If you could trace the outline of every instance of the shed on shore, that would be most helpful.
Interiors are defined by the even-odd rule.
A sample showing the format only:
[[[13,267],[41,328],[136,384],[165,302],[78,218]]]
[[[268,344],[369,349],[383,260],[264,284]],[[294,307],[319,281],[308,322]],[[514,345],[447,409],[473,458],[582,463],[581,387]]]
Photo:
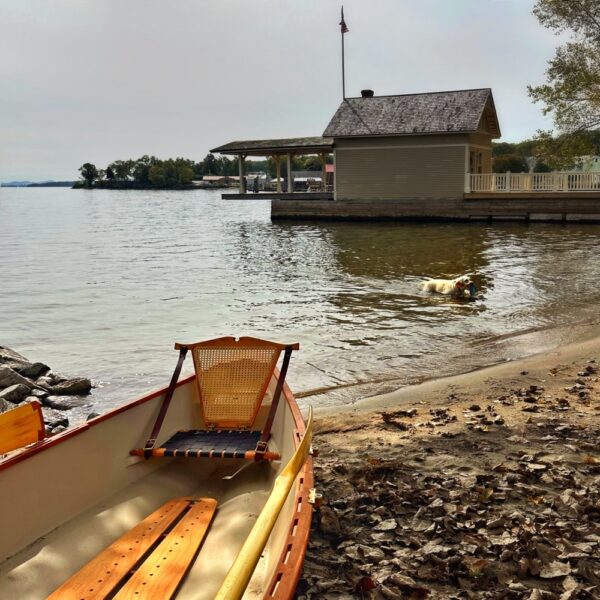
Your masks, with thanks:
[[[387,96],[371,96],[366,90],[362,97],[344,99],[322,135],[334,139],[335,200],[388,200],[428,198],[463,198],[468,173],[491,173],[492,153],[492,139],[501,136],[491,89],[468,90]]]

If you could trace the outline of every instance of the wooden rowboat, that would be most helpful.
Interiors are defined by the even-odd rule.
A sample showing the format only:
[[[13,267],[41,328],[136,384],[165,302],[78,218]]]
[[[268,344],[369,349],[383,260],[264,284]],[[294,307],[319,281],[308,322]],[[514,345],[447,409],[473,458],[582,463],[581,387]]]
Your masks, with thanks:
[[[284,381],[291,350],[298,348],[250,338],[223,338],[197,344],[177,346],[181,359],[170,386],[145,396],[51,438],[38,441],[0,461],[0,519],[0,598],[86,600],[105,598],[224,600],[243,598],[282,600],[292,598],[299,577],[309,533],[312,510],[309,497],[313,484],[312,460],[309,454],[312,414],[306,427],[294,397]],[[193,433],[195,440],[222,435],[228,444],[224,450],[215,442],[209,451],[190,446],[173,449],[173,440],[181,444],[184,433]],[[193,353],[196,374],[179,380],[179,371],[187,350]],[[254,451],[230,444],[229,440],[258,439]],[[235,422],[250,418],[252,426],[235,429]],[[285,357],[280,372],[275,366],[282,351]],[[253,388],[257,386],[259,399],[252,404]],[[265,426],[272,421],[265,443]],[[159,420],[159,434],[154,435]]]

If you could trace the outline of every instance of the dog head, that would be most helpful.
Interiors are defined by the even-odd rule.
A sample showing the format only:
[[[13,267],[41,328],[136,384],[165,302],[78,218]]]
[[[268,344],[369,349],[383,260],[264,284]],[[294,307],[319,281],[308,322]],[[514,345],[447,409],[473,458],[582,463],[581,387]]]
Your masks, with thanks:
[[[464,292],[465,290],[469,290],[473,282],[471,280],[469,276],[466,275],[459,277],[454,280],[454,285],[456,289],[460,292]]]

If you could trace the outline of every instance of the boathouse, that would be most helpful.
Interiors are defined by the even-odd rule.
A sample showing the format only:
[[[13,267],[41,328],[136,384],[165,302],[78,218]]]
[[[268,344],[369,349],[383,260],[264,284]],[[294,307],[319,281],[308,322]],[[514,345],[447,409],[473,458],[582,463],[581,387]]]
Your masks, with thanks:
[[[377,96],[370,90],[363,90],[360,97],[344,99],[320,137],[230,142],[211,151],[239,156],[240,194],[222,194],[225,199],[252,199],[271,198],[271,218],[382,219],[458,219],[467,220],[487,218],[538,220],[600,220],[600,173],[578,178],[560,173],[492,174],[492,140],[501,137],[500,127],[491,88],[383,96]],[[274,193],[248,194],[243,184],[244,159],[249,156],[272,156],[277,170],[277,189]],[[291,164],[293,155],[318,154],[322,163],[321,185],[301,192],[294,185]],[[327,157],[333,153],[333,185],[328,184]],[[282,189],[282,161],[285,165],[286,190]]]

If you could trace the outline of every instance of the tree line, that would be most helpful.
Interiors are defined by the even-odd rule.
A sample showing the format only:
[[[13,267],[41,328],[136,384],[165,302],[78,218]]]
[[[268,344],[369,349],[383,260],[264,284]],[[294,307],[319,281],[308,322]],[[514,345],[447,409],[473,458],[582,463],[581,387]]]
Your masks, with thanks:
[[[140,158],[113,161],[104,169],[98,169],[94,164],[86,162],[78,169],[81,179],[74,187],[119,188],[127,188],[138,189],[142,188],[173,189],[189,187],[193,180],[200,180],[206,175],[238,175],[239,171],[238,160],[208,153],[201,162],[183,158],[171,158],[162,160],[154,156],[145,155]],[[292,158],[292,170],[321,171],[322,166],[318,156],[298,156]],[[245,172],[268,172],[273,178],[276,174],[276,165],[272,157],[264,160],[246,160]],[[282,164],[282,172],[285,170]]]

